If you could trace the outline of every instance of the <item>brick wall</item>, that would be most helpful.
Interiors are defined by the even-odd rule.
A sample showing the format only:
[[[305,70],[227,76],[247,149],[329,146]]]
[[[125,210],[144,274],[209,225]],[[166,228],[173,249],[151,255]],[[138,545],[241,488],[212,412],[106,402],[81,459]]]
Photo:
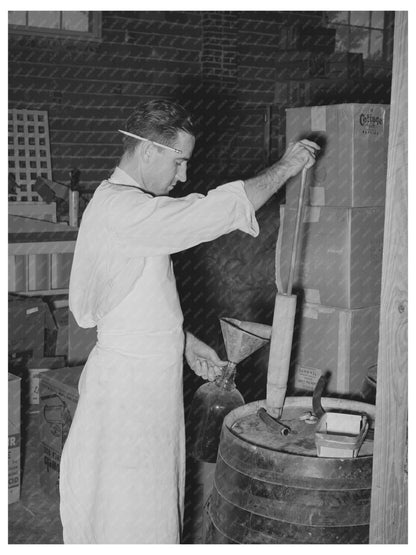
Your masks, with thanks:
[[[120,137],[116,132],[138,101],[149,98],[176,95],[182,80],[200,72],[200,53],[201,49],[200,16],[189,14],[176,21],[168,21],[164,14],[153,13],[104,12],[102,22],[102,42],[40,38],[33,36],[10,37],[10,103],[12,107],[48,109],[54,180],[67,182],[69,169],[77,166],[81,171],[81,182],[85,188],[93,188],[103,179],[103,174],[116,164],[120,151]]]
[[[183,101],[196,114],[201,131],[195,156],[193,187],[205,191],[222,179],[257,171],[264,163],[264,108],[272,105],[272,154],[275,159],[284,149],[284,109],[288,106],[364,100],[387,102],[389,94],[389,74],[385,72],[367,82],[362,79],[348,80],[348,64],[339,56],[331,61],[331,44],[321,26],[320,12],[102,12],[102,39],[98,42],[40,37],[33,35],[10,35],[10,83],[9,103],[11,107],[48,110],[54,180],[66,183],[70,169],[77,166],[81,171],[81,183],[85,190],[93,190],[102,177],[116,164],[120,151],[120,138],[116,132],[138,101],[156,97],[172,97]],[[202,178],[196,169],[201,159],[205,177],[209,166],[210,179]],[[322,35],[323,47],[316,38]]]

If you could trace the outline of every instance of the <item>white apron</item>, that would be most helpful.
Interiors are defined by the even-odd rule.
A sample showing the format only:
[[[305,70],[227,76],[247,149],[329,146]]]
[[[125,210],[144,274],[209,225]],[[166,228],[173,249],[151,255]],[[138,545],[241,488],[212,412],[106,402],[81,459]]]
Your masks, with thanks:
[[[65,543],[178,543],[183,514],[185,459],[182,377],[183,345],[182,318],[170,256],[146,257],[146,265],[134,288],[120,304],[106,315],[98,324],[98,343],[91,353],[81,376],[79,387],[80,397],[76,412],[62,456],[60,477],[61,511]],[[144,331],[151,321],[154,332]]]

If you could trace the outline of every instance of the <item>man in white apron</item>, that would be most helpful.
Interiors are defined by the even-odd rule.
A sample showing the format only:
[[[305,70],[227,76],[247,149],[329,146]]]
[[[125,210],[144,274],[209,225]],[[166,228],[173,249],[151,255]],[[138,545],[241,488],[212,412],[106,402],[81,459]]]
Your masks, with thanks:
[[[80,377],[78,405],[62,455],[60,479],[61,515],[65,543],[136,544],[179,543],[183,514],[185,464],[184,415],[182,392],[182,366],[184,353],[190,367],[203,378],[213,380],[224,364],[210,347],[182,329],[183,318],[177,293],[170,255],[238,229],[256,237],[259,232],[255,212],[292,176],[313,163],[317,144],[305,140],[291,145],[279,162],[253,179],[228,183],[209,192],[206,196],[196,193],[177,199],[167,196],[177,182],[185,182],[187,165],[195,144],[191,120],[182,107],[168,101],[146,102],[126,122],[123,157],[111,177],[101,183],[84,213],[78,236],[70,280],[69,306],[80,327],[97,327],[98,340]]]

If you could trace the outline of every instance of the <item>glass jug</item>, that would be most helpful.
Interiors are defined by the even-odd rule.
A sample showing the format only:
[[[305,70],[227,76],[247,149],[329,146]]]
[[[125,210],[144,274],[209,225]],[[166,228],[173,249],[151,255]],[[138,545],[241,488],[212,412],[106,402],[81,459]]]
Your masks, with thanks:
[[[199,387],[193,398],[190,410],[189,420],[191,451],[192,456],[199,461],[208,462],[216,462],[218,448],[223,420],[226,415],[232,410],[244,404],[244,400],[241,394],[237,389],[234,381],[236,370],[236,364],[229,362],[222,375],[213,382],[206,383]]]

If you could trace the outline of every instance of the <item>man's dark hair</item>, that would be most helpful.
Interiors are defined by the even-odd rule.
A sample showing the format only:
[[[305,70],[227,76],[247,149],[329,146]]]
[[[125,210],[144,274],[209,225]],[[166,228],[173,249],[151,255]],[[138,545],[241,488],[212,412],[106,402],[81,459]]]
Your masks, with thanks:
[[[194,130],[190,115],[181,105],[169,100],[152,100],[139,105],[133,113],[128,117],[124,130],[147,139],[153,140],[171,147],[177,136],[177,132],[181,130],[194,136]],[[132,152],[137,144],[136,139],[126,136],[123,138],[124,152]]]

